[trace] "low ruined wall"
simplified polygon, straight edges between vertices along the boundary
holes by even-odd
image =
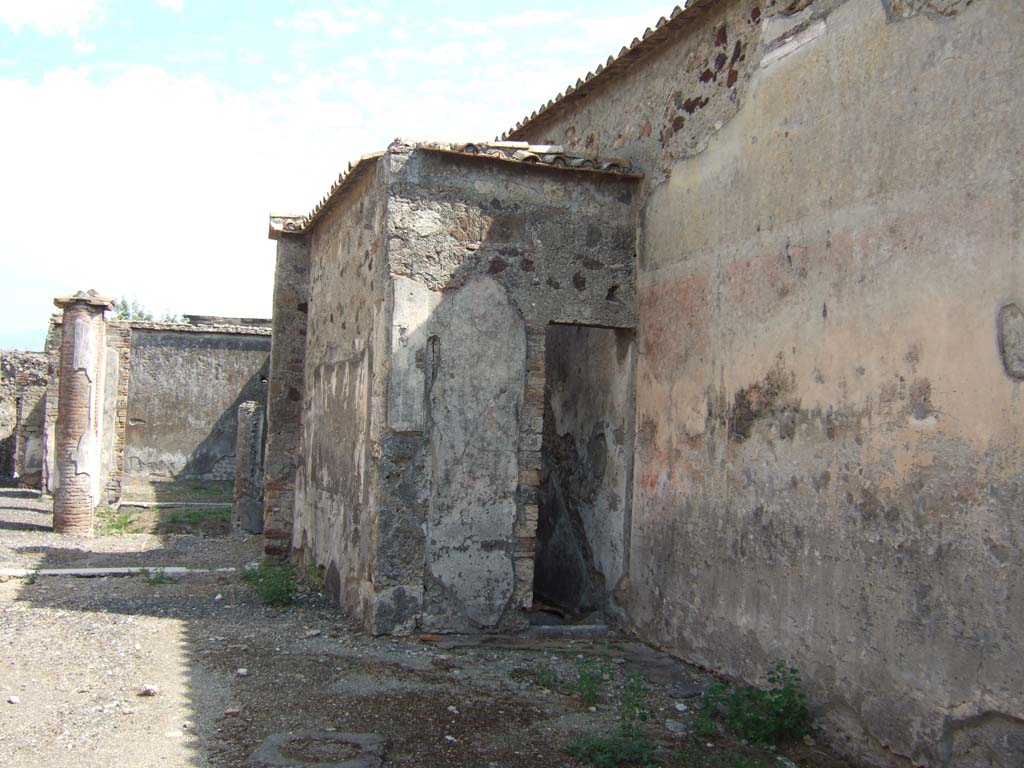
[[[238,405],[247,400],[264,401],[270,335],[189,330],[162,330],[132,327],[131,338],[124,453],[125,474],[131,479],[162,480],[176,478],[233,480]]]
[[[796,5],[796,15],[768,17],[786,4],[721,3],[727,41],[748,39],[734,107],[710,99],[696,114],[717,114],[708,134],[674,157],[669,182],[655,188],[645,210],[641,252],[637,451],[629,610],[640,636],[721,671],[757,681],[772,658],[789,658],[804,672],[817,714],[834,727],[839,746],[879,764],[1009,768],[1024,761],[1024,649],[1019,629],[1024,624],[1023,415],[1021,408],[1022,197],[1024,6],[1010,0],[850,0]],[[578,141],[591,132],[607,141],[612,121],[635,113],[628,84],[647,80],[651,107],[705,98],[700,68],[719,37],[718,21],[710,13],[678,42],[678,53],[658,55],[572,109],[534,127],[533,139]],[[620,152],[662,163],[653,136],[623,144]],[[658,83],[659,62],[692,62]],[[689,60],[689,40],[703,40]],[[681,133],[696,124],[684,113]]]

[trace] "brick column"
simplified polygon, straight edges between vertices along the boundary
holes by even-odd
[[[91,291],[55,299],[55,303],[63,312],[60,358],[58,408],[56,421],[54,483],[54,530],[59,533],[92,534],[93,507],[99,502],[100,442],[100,428],[104,341],[104,310],[111,308],[111,301]]]

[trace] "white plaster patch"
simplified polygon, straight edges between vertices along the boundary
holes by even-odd
[[[813,23],[803,30],[797,33],[780,45],[764,55],[759,66],[765,68],[782,59],[821,36],[826,30],[826,25],[824,19]]]

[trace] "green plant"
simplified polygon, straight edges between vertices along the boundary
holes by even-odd
[[[579,696],[582,703],[588,707],[595,706],[599,701],[603,691],[608,671],[594,659],[579,659],[576,664],[577,672],[577,679],[573,691]]]
[[[630,674],[626,679],[621,696],[620,707],[620,727],[623,734],[627,735],[638,736],[640,732],[640,725],[651,718],[651,712],[648,702],[650,691],[643,683],[643,677],[638,674]]]
[[[169,583],[173,581],[166,573],[163,568],[158,568],[154,569],[147,569],[144,573],[147,584],[152,585],[157,585]]]
[[[289,563],[279,563],[272,560],[263,560],[256,569],[247,572],[243,575],[243,579],[252,586],[259,596],[264,605],[272,607],[280,607],[288,605],[292,602],[297,591],[297,584],[294,567]]]
[[[39,575],[34,571],[21,578],[23,586],[30,586],[35,584]]]
[[[537,684],[542,688],[550,690],[556,690],[560,685],[561,681],[556,671],[547,664],[538,668],[535,675]]]
[[[96,535],[122,535],[130,532],[132,521],[131,515],[127,513],[120,513],[113,507],[99,507],[95,510],[94,531]]]
[[[621,766],[636,766],[642,768],[649,768],[653,765],[652,760],[656,747],[653,741],[637,736],[631,736],[620,732],[606,736],[578,736],[571,739],[563,745],[563,750],[573,757],[595,768],[617,768]]]
[[[781,661],[772,663],[767,676],[770,688],[764,689],[747,686],[730,691],[723,685],[716,683],[708,686],[703,695],[700,709],[694,723],[694,731],[700,735],[710,735],[718,730],[716,722],[720,722],[736,736],[756,744],[774,744],[803,736],[809,731],[810,715],[805,696],[801,689],[798,671]]]
[[[196,528],[206,521],[212,521],[224,523],[230,523],[231,511],[225,508],[197,508],[199,509],[174,510],[167,516],[167,523],[171,525],[185,525]],[[155,509],[159,511],[159,506]]]

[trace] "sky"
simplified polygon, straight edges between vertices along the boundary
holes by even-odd
[[[270,317],[275,246],[266,236],[269,213],[307,213],[351,160],[384,148],[396,137],[414,140],[492,140],[671,11],[671,4],[606,0],[550,0],[510,4],[438,0],[355,2],[304,0],[0,0],[0,205],[6,224],[0,227],[0,348],[41,349],[54,297],[84,289],[135,300],[154,313]]]

